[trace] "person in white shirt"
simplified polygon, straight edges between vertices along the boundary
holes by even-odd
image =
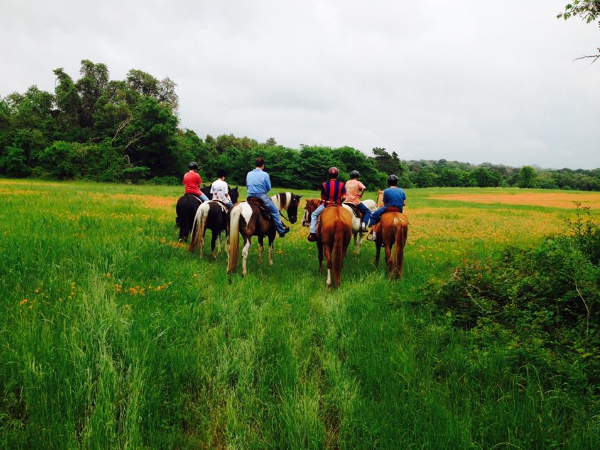
[[[212,183],[210,192],[212,195],[212,199],[218,200],[222,202],[230,209],[233,205],[233,204],[229,195],[229,190],[228,185],[225,179],[227,175],[226,171],[220,168],[217,173],[218,179]]]

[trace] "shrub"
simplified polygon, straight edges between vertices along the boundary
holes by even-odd
[[[26,163],[26,156],[24,150],[18,147],[8,146],[0,159],[0,172],[12,177],[25,177],[29,175],[31,171],[30,167]]]
[[[600,328],[600,230],[587,209],[577,207],[576,218],[567,222],[568,228],[564,234],[547,238],[539,247],[526,249],[507,248],[499,259],[467,264],[458,268],[449,279],[431,283],[426,290],[426,297],[432,307],[449,318],[453,326],[467,330],[483,346],[499,344],[489,336],[503,336],[505,348],[509,349],[518,367],[529,362],[559,375],[573,384],[598,389],[600,381],[600,336],[597,332]]]
[[[164,176],[162,177],[155,177],[151,179],[148,183],[153,185],[168,186],[176,186],[181,184],[181,180],[177,177],[173,176]]]

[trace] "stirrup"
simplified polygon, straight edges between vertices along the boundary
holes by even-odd
[[[375,231],[371,231],[371,233],[367,236],[367,240],[372,242],[376,241],[376,233]]]

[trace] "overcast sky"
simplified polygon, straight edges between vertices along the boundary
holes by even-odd
[[[194,130],[199,136],[227,134],[250,137],[262,142],[273,136],[280,145],[299,149],[300,145],[351,146],[369,154],[374,146],[397,152],[401,159],[448,159],[476,164],[488,162],[513,166],[536,165],[546,168],[600,168],[600,62],[573,61],[576,57],[595,53],[600,44],[600,30],[597,24],[586,24],[577,18],[566,21],[555,19],[568,0],[441,1],[371,0],[253,0],[148,0],[144,1],[0,0],[0,35],[1,49],[0,96],[26,91],[31,84],[52,92],[56,83],[52,70],[62,66],[74,79],[78,79],[81,59],[107,64],[112,79],[123,79],[131,68],[145,71],[160,79],[170,77],[178,86],[180,127]]]

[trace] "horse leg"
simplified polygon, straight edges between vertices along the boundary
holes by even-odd
[[[223,233],[219,230],[217,234],[217,255],[220,255],[221,251],[222,244],[222,240],[221,235]]]
[[[317,241],[318,252],[319,268],[319,272],[322,273],[323,257],[323,245],[321,241]]]
[[[381,243],[377,242],[375,244],[376,249],[375,262],[375,266],[378,266],[380,258],[381,247]]]
[[[205,239],[206,227],[202,232],[199,240],[200,258],[204,258],[204,249]]]
[[[387,242],[385,244],[385,256],[388,267],[390,278],[392,278],[394,270],[393,263],[391,255],[392,244]]]
[[[261,265],[263,260],[263,255],[264,247],[263,236],[259,236],[258,239],[259,250],[259,254],[258,261],[259,265]]]
[[[330,288],[332,283],[331,276],[332,267],[331,248],[329,245],[325,245],[324,248],[325,257],[327,261],[326,265],[327,267],[327,278],[326,285],[328,289]]]
[[[219,233],[215,230],[211,230],[212,234],[211,241],[211,256],[213,260],[216,259],[215,249],[215,245],[217,238],[219,238],[220,233]]]
[[[272,237],[270,234],[268,238],[269,254],[269,266],[273,266],[274,245],[275,236],[273,233]]]
[[[242,252],[242,275],[246,277],[247,271],[247,259],[249,251],[251,244],[251,238],[244,238],[245,243]]]

